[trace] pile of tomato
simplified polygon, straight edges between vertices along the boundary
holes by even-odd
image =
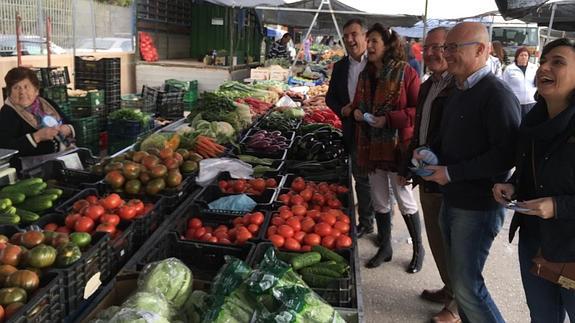
[[[342,185],[323,183],[316,183],[312,181],[305,181],[302,177],[297,177],[292,181],[289,192],[279,195],[278,200],[284,203],[273,216],[267,232],[267,238],[278,248],[293,251],[309,251],[314,245],[321,245],[330,249],[351,248],[352,240],[349,235],[350,229],[350,219],[342,210],[342,204],[336,195],[348,193],[348,188]]]
[[[200,218],[196,217],[190,218],[187,222],[187,226],[185,234],[182,238],[188,240],[196,240],[222,244],[243,244],[250,239],[255,238],[264,222],[265,218],[264,214],[261,212],[255,212],[251,213],[248,213],[233,220],[233,228],[223,224],[216,227],[212,226],[205,226]]]
[[[75,201],[69,213],[65,218],[65,226],[59,226],[55,223],[49,223],[44,226],[44,230],[68,233],[73,232],[84,232],[88,233],[99,232],[109,233],[113,238],[122,233],[117,227],[123,219],[125,221],[130,221],[139,217],[146,216],[150,210],[155,206],[151,203],[145,203],[138,199],[133,199],[126,201],[117,194],[113,193],[101,198],[95,195],[90,195],[82,199]]]
[[[267,188],[277,188],[278,184],[274,178],[262,179],[264,178],[255,178],[257,179],[244,180],[246,179],[225,180],[221,180],[217,183],[221,191],[221,192],[229,194],[237,194],[244,193],[258,196],[262,194]]]

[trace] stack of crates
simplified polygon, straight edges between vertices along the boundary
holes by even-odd
[[[42,97],[50,100],[57,104],[65,115],[68,108],[67,86],[70,82],[69,74],[67,67],[49,67],[45,68],[34,68],[34,70],[40,83],[40,94]]]
[[[104,94],[105,115],[119,109],[121,104],[121,58],[103,58],[96,60],[89,57],[75,57],[75,76],[76,88],[84,90],[102,90]]]
[[[70,112],[70,119],[75,128],[76,134],[76,146],[90,149],[94,155],[100,155],[100,138],[101,132],[105,131],[106,125],[106,118],[104,100],[104,92],[101,90],[91,90],[80,96],[69,96]]]
[[[108,127],[108,154],[112,155],[113,154],[135,143],[141,137],[148,134],[153,129],[154,123],[153,118],[150,118],[150,122],[145,124],[137,121],[117,120],[110,120]]]
[[[198,97],[198,80],[188,81],[181,81],[173,79],[165,80],[165,88],[169,91],[176,91],[181,90],[186,91],[183,98],[184,106],[186,111],[190,111],[195,105],[197,101]]]
[[[70,122],[74,128],[76,142],[76,146],[86,148],[90,150],[94,155],[99,156],[100,154],[100,140],[99,121],[96,116],[87,116],[89,117],[76,118],[72,118]]]
[[[174,120],[182,118],[184,115],[184,96],[186,91],[182,89],[164,85],[160,87],[149,87],[144,85],[142,91],[142,99],[143,101],[142,112],[149,113],[168,120]]]

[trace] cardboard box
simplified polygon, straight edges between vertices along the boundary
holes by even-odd
[[[250,74],[250,79],[257,80],[268,80],[270,76],[270,70],[268,69],[257,68],[255,69],[251,69]]]
[[[289,75],[289,70],[287,69],[272,69],[270,72],[269,80],[281,81],[285,81],[288,79]]]

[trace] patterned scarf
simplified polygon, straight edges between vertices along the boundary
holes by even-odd
[[[383,116],[390,111],[397,109],[401,91],[403,87],[404,71],[406,62],[401,61],[389,60],[377,76],[375,88],[375,92],[372,96],[372,81],[369,76],[370,71],[370,67],[366,68],[360,75],[356,97],[359,103],[358,107],[363,113],[368,112],[376,116]],[[398,130],[385,126],[382,128],[375,128],[364,122],[356,123],[357,161],[360,173],[368,173],[373,172],[377,169],[392,171],[397,171],[398,153]]]
[[[33,103],[28,107],[22,107],[18,106],[11,102],[9,98],[7,99],[5,103],[10,106],[16,111],[19,116],[34,128],[38,129],[42,128],[42,118],[47,115],[53,116],[58,121],[63,120],[59,114],[54,107],[53,107],[45,100],[43,98],[37,97]]]

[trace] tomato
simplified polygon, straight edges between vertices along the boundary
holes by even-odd
[[[320,216],[320,211],[313,209],[312,210],[308,210],[306,213],[306,217],[308,217],[315,220],[319,218]]]
[[[186,240],[191,240],[195,239],[195,229],[191,228],[190,228],[186,230],[185,237]]]
[[[231,241],[227,238],[220,238],[222,239],[218,239],[218,243],[223,244],[231,244]]]
[[[228,234],[228,238],[233,241],[234,240],[236,239],[236,228],[231,228],[233,229],[229,229]]]
[[[58,225],[54,223],[49,223],[45,225],[43,229],[45,231],[55,231],[58,227]]]
[[[43,233],[39,231],[26,231],[22,236],[22,245],[27,248],[32,248],[44,242],[44,238],[45,238]]]
[[[290,218],[286,221],[286,224],[292,227],[295,233],[296,232],[301,230],[301,225],[300,220],[294,217]]]
[[[338,185],[336,191],[337,194],[344,194],[348,193],[349,189],[347,187],[340,185]]]
[[[65,226],[70,229],[73,229],[76,221],[80,218],[83,217],[78,213],[73,213],[66,216],[65,221]]]
[[[4,308],[0,305],[0,322],[4,322],[5,318],[5,312]]]
[[[275,234],[270,236],[269,237],[269,238],[274,246],[277,248],[282,248],[285,242],[285,238],[284,237],[280,235]]]
[[[333,226],[334,229],[336,229],[341,232],[346,234],[349,232],[350,228],[349,224],[339,221],[337,221]]]
[[[312,198],[313,203],[317,204],[315,205],[323,206],[325,203],[325,198],[322,194],[318,193],[315,193]]]
[[[155,205],[152,203],[145,203],[144,205],[144,209],[143,214],[147,214],[153,209]]]
[[[304,190],[306,185],[304,180],[300,177],[293,179],[291,186],[290,186],[292,190],[299,193],[300,192]]]
[[[327,183],[323,182],[318,185],[318,190],[323,193],[329,192],[330,191],[329,186]]]
[[[213,235],[215,237],[219,239],[225,238],[228,239],[229,237],[228,233],[221,230],[219,231],[216,230]]]
[[[234,182],[233,187],[234,192],[239,193],[241,193],[245,191],[246,189],[246,184],[245,180],[239,179]]]
[[[134,207],[126,205],[123,205],[118,211],[118,215],[124,220],[129,220],[133,219],[136,215],[136,210]]]
[[[302,216],[306,215],[307,211],[307,210],[304,206],[300,205],[296,205],[292,206],[292,211],[295,216]]]
[[[98,204],[98,197],[95,195],[90,195],[86,197],[85,200],[89,202],[89,203],[93,205]]]
[[[278,208],[278,212],[285,211],[291,211],[291,207],[287,205],[282,205],[282,206]]]
[[[331,208],[336,209],[338,209],[342,207],[342,203],[337,199],[330,199],[327,201],[327,205]]]
[[[251,217],[250,220],[251,223],[254,224],[259,225],[263,224],[264,220],[264,216],[262,212],[254,212]]]
[[[251,187],[255,190],[260,192],[265,190],[266,188],[266,182],[265,180],[261,178],[258,178],[251,181]]]
[[[188,220],[188,228],[192,228],[196,229],[202,227],[203,225],[201,219],[195,217]]]
[[[318,234],[323,237],[324,237],[331,234],[332,232],[332,228],[329,224],[325,223],[318,223],[320,224],[316,224],[314,228],[314,232]]]
[[[107,213],[103,215],[102,215],[99,220],[101,224],[107,224],[111,225],[116,226],[120,223],[120,218],[118,215],[114,214]]]
[[[336,238],[343,234],[342,232],[336,229],[333,229],[332,227],[331,235],[335,237]]]
[[[347,224],[350,224],[350,219],[347,215],[341,214],[336,217],[337,221],[343,222]]]
[[[293,234],[295,235],[292,237],[300,243],[302,242],[306,234],[306,233],[302,231],[299,231]]]
[[[331,214],[327,213],[325,213],[321,215],[321,221],[330,225],[331,226],[333,226],[336,222],[337,221],[336,217]]]
[[[208,241],[209,239],[213,237],[211,233],[206,233],[200,237],[200,240],[204,241]]]
[[[95,221],[97,221],[105,212],[105,210],[103,206],[99,205],[92,205],[85,209],[85,210],[83,214],[89,217]]]
[[[19,246],[11,244],[7,244],[5,248],[1,250],[0,251],[0,263],[4,265],[10,265],[16,267],[18,266],[22,254],[22,250]]]
[[[274,225],[279,227],[281,225],[285,223],[285,220],[283,219],[279,216],[276,216],[272,218],[271,223]]]
[[[292,227],[288,225],[283,224],[278,227],[277,233],[281,235],[285,238],[289,238],[293,237],[294,233],[294,231]]]
[[[89,202],[86,200],[82,199],[75,202],[74,203],[72,207],[73,210],[77,212],[80,211],[85,208],[89,206],[90,206],[90,202]]]
[[[110,224],[99,224],[96,228],[95,232],[104,232],[109,234],[112,235],[115,233],[116,229],[116,227]]]
[[[214,243],[218,243],[219,241],[219,239],[217,237],[214,236],[210,237],[207,241],[207,242]]]
[[[277,227],[275,225],[271,225],[273,226],[268,227],[267,232],[267,237],[271,237],[269,236],[276,234],[277,230]]]
[[[10,319],[13,315],[19,311],[19,309],[25,305],[23,302],[15,302],[10,304],[5,307],[5,315],[6,319]]]
[[[321,238],[318,234],[312,233],[308,233],[310,234],[306,234],[304,238],[304,242],[306,245],[313,246],[319,245],[321,242]]]
[[[61,233],[69,234],[73,228],[69,228],[64,226],[60,227],[55,231]]]
[[[242,244],[253,237],[252,233],[247,229],[244,227],[239,227],[236,232],[236,241],[238,244]]]
[[[283,218],[281,219],[286,220],[292,217],[293,215],[293,213],[292,212],[288,210],[284,210],[279,213],[280,218]]]
[[[259,226],[255,224],[250,224],[247,226],[248,232],[249,230],[252,234],[256,234],[259,230]]]
[[[308,188],[305,189],[298,194],[303,198],[303,200],[306,202],[310,201],[312,199],[313,195],[313,190],[312,190]]]
[[[145,209],[145,205],[144,204],[141,200],[137,199],[133,199],[127,202],[128,205],[134,207],[136,211],[136,215],[142,215],[147,213]]]
[[[228,182],[224,180],[220,180],[218,183],[218,185],[221,191],[225,192],[226,190],[229,186]]]
[[[278,197],[278,201],[279,201],[284,204],[289,204],[290,198],[291,197],[287,194],[280,194]]]
[[[300,251],[306,252],[310,252],[312,250],[312,246],[306,245],[305,245],[301,247]]]
[[[79,232],[89,232],[89,233],[93,230],[95,225],[94,220],[93,220],[89,217],[83,216],[76,221],[74,225],[74,231]]]
[[[225,232],[227,235],[227,233],[229,229],[226,225],[220,225],[213,231],[216,232]]]
[[[289,204],[294,205],[303,205],[305,201],[304,200],[302,196],[298,195],[293,195],[290,199]]]
[[[302,248],[301,247],[300,243],[296,240],[292,238],[289,238],[285,239],[284,245],[283,247],[288,250],[293,251],[298,251]]]
[[[309,218],[306,218],[301,221],[301,230],[306,233],[313,232],[313,230],[315,225],[315,221],[313,219]]]
[[[235,225],[234,226],[244,225],[244,221],[243,217],[238,217],[236,218],[231,222]]]
[[[0,265],[0,286],[4,286],[9,275],[17,271],[18,269],[15,267],[11,265]]]
[[[100,200],[100,204],[105,208],[108,210],[112,210],[118,208],[123,202],[123,201],[119,195],[115,193],[109,195],[103,199]]]
[[[266,178],[265,184],[267,188],[276,188],[277,186],[277,181],[273,178],[268,178],[267,180]]]
[[[322,238],[321,245],[329,249],[333,249],[335,245],[336,239],[334,236],[329,235]]]
[[[345,248],[350,248],[352,244],[352,240],[349,236],[345,235],[342,235],[338,237],[336,241],[336,248],[340,249]]]

